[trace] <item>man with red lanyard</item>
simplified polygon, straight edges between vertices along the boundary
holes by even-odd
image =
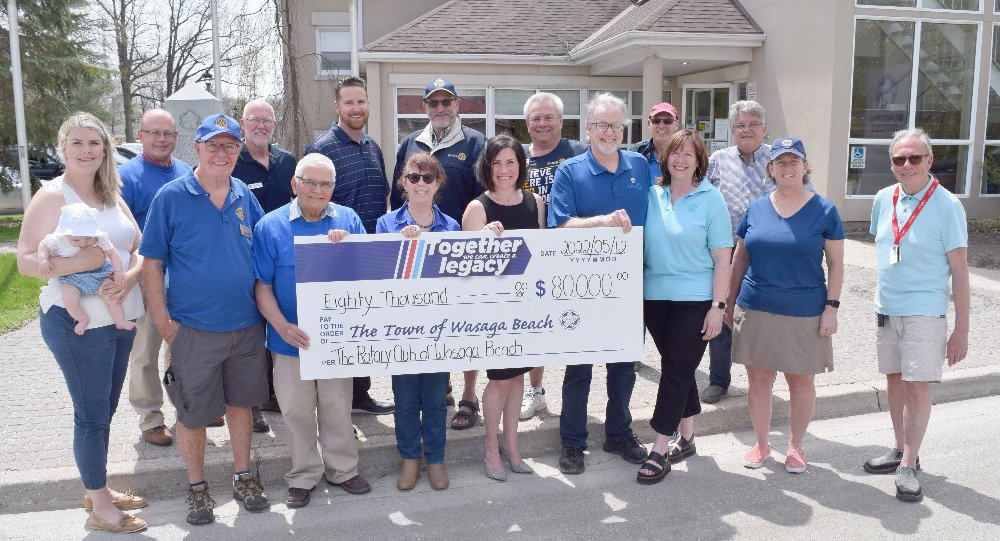
[[[929,383],[940,382],[945,359],[950,367],[965,358],[968,350],[970,291],[967,258],[968,235],[965,211],[960,201],[929,174],[933,158],[930,139],[921,128],[897,131],[890,145],[891,169],[898,183],[880,190],[874,199],[870,232],[876,236],[877,260],[877,282],[874,302],[877,315],[877,351],[879,371],[887,376],[887,394],[895,438],[894,448],[884,455],[872,459],[863,464],[866,472],[876,474],[896,473],[896,497],[903,501],[918,502],[923,496],[915,473],[919,468],[918,451],[928,423],[932,403]],[[947,318],[950,278],[954,301],[955,325],[949,338]]]

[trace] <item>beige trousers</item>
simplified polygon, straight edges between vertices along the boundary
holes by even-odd
[[[163,340],[155,324],[152,314],[148,311],[136,321],[137,331],[130,357],[129,401],[140,418],[139,426],[142,431],[165,424],[162,411],[163,401],[163,390],[159,367],[159,356]],[[165,368],[170,366],[170,348],[164,348]]]
[[[357,475],[358,451],[351,420],[352,392],[353,387],[351,378],[342,379],[302,380],[300,376],[300,358],[272,352],[274,361],[273,375],[275,392],[285,425],[292,461],[292,469],[284,476],[289,487],[311,489],[318,483],[325,473],[327,480],[334,483],[344,482]]]

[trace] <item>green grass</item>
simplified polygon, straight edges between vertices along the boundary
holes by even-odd
[[[44,280],[22,276],[17,272],[16,259],[16,254],[12,253],[0,254],[0,334],[6,333],[21,328],[26,321],[37,317],[39,307],[38,302],[39,290],[45,284]]]
[[[21,224],[19,216],[17,220],[6,219],[8,218],[3,216],[0,220],[0,243],[11,242],[16,242],[19,236]]]

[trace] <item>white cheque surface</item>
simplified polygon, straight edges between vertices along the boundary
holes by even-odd
[[[643,358],[642,301],[642,227],[625,234],[618,228],[512,230],[499,237],[483,232],[424,233],[417,239],[405,239],[399,234],[353,235],[337,245],[322,237],[295,237],[298,325],[310,336],[311,347],[300,351],[302,379],[317,379],[413,373],[451,372],[460,370],[635,361]]]

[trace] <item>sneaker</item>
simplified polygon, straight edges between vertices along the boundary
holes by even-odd
[[[562,452],[559,461],[559,468],[562,473],[574,475],[583,473],[585,469],[583,449],[573,446],[563,445]]]
[[[214,522],[215,519],[213,511],[215,504],[205,483],[201,483],[190,487],[185,501],[189,506],[189,512],[186,519],[189,524],[198,525]]]
[[[233,497],[238,501],[242,501],[244,508],[248,511],[255,512],[263,510],[269,506],[269,502],[258,479],[248,472],[244,472],[235,475],[233,482]]]
[[[771,447],[769,446],[765,449],[761,449],[757,443],[756,445],[746,453],[742,459],[744,467],[751,469],[757,469],[762,467],[764,462],[769,456],[771,452]]]
[[[648,453],[644,446],[643,447],[634,434],[624,440],[607,440],[603,446],[603,450],[610,453],[619,454],[625,460],[630,463],[637,464],[643,464],[647,459]]]
[[[902,501],[911,502],[917,502],[921,501],[923,497],[920,484],[916,477],[916,470],[903,466],[898,467],[895,481],[896,487],[896,498]]]
[[[522,408],[520,414],[520,420],[527,420],[531,418],[538,412],[546,409],[545,392],[543,387],[540,392],[535,392],[534,388],[529,386],[525,390],[522,402]]]
[[[378,415],[392,413],[395,408],[394,404],[391,402],[381,401],[368,397],[367,399],[354,404],[352,408],[352,413],[360,413]]]
[[[807,467],[806,455],[803,450],[790,447],[786,455],[785,466],[786,471],[790,473],[802,473],[806,471]]]
[[[717,385],[712,384],[703,390],[700,397],[702,402],[708,404],[714,404],[720,401],[729,395],[727,389]]]
[[[254,405],[251,409],[252,417],[252,428],[254,433],[264,433],[270,431],[270,427],[267,421],[264,417],[259,407]]]
[[[666,457],[670,463],[675,463],[696,452],[696,447],[694,441],[694,436],[689,440],[682,437],[679,433],[675,433],[673,437],[668,444],[668,452]]]
[[[900,465],[903,453],[895,448],[881,456],[873,458],[865,462],[863,466],[864,471],[871,474],[887,474],[896,473],[897,469]],[[919,456],[916,461],[916,471],[920,470]]]

